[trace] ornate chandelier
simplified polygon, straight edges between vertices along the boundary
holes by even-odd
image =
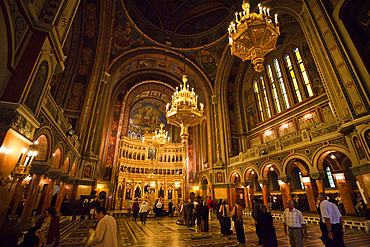
[[[155,135],[152,138],[154,144],[160,147],[162,147],[167,144],[168,141],[169,143],[170,137],[168,137],[168,132],[163,130],[164,125],[162,122],[160,125],[160,129],[157,133],[157,131],[155,131]]]
[[[169,123],[181,127],[181,131],[180,135],[182,139],[182,143],[187,146],[188,135],[188,127],[196,125],[200,123],[203,116],[203,105],[204,104],[200,103],[200,108],[198,108],[197,101],[198,96],[195,93],[193,88],[192,91],[189,91],[189,85],[187,85],[187,75],[183,75],[183,85],[180,85],[180,91],[178,91],[178,87],[176,87],[176,91],[172,97],[172,102],[167,104],[166,109],[166,116]]]
[[[255,13],[250,13],[250,5],[248,0],[243,0],[242,7],[244,11],[239,13],[235,13],[236,21],[231,23],[228,29],[229,33],[229,45],[231,49],[231,54],[240,58],[244,61],[249,59],[255,65],[254,67],[255,71],[260,72],[264,69],[262,64],[264,60],[265,55],[276,48],[276,44],[278,37],[280,34],[278,22],[277,18],[277,14],[275,14],[275,25],[273,22],[268,8],[258,5],[259,9],[259,14]]]

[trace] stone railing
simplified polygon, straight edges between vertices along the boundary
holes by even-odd
[[[320,124],[313,127],[307,128],[279,138],[259,145],[253,148],[247,150],[243,154],[242,152],[235,156],[230,158],[230,163],[231,165],[242,162],[253,157],[265,155],[285,149],[288,149],[294,146],[309,142],[318,138],[338,131],[338,124],[329,124],[331,125]]]

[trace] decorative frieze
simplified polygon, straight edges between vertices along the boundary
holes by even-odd
[[[370,165],[368,162],[367,164],[359,166],[352,167],[351,169],[354,176],[366,174],[370,173]]]
[[[315,129],[310,131],[311,138],[314,139],[318,137],[332,133],[337,131],[338,129],[337,123],[333,125],[326,126],[324,127],[319,129]]]
[[[345,137],[334,140],[330,141],[331,146],[332,145],[336,145],[344,147],[348,149],[349,147],[347,142],[345,138],[343,138]]]

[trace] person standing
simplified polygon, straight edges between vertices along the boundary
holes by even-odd
[[[132,206],[133,215],[133,219],[131,220],[136,221],[139,211],[139,205],[138,200],[136,197],[135,201]]]
[[[230,239],[231,232],[230,227],[231,229],[230,211],[230,207],[227,203],[227,201],[228,200],[224,199],[220,208],[221,222],[221,234],[225,236],[228,239]]]
[[[362,211],[363,205],[363,200],[360,194],[358,193],[357,192],[356,199],[356,203],[355,207],[356,215],[359,216],[363,215],[363,209]]]
[[[192,199],[189,199],[187,204],[186,207],[187,223],[187,227],[193,227],[194,225],[194,203],[190,200]]]
[[[157,215],[158,213],[157,217],[163,216],[162,215],[162,209],[163,205],[161,201],[160,200],[159,198],[158,201],[156,205],[157,211]]]
[[[298,195],[296,194],[294,198],[293,197],[294,203],[294,207],[297,209],[301,208],[300,207],[299,199],[300,201],[300,199]]]
[[[237,236],[237,241],[238,239],[239,244],[244,245],[245,243],[245,237],[243,223],[243,209],[240,205],[238,200],[236,200],[235,203],[235,205],[232,212],[234,222]]]
[[[321,239],[326,246],[330,246],[341,247],[346,246],[344,245],[343,234],[344,234],[343,229],[343,220],[338,208],[334,203],[328,201],[326,193],[319,193],[320,207],[320,211],[322,219],[323,227],[321,227],[322,235]]]
[[[209,220],[213,220],[214,208],[214,202],[210,196],[207,202],[207,205],[209,209]]]
[[[274,224],[273,223],[273,219],[271,215],[271,213],[267,212],[267,209],[265,205],[261,204],[261,213],[259,216],[259,224],[261,232],[261,236],[262,242],[264,247],[277,247],[277,241]]]
[[[252,211],[252,217],[254,220],[256,231],[256,233],[258,237],[258,244],[261,245],[262,245],[261,233],[260,228],[259,221],[259,217],[261,213],[261,205],[257,198],[255,196],[252,200],[253,204]]]
[[[54,243],[60,241],[60,225],[59,218],[60,217],[56,216],[56,211],[55,207],[48,207],[45,211],[45,216],[40,218],[36,223],[36,227],[37,226],[41,227],[41,237],[46,239],[46,247],[54,246],[53,245]]]
[[[343,202],[341,197],[339,193],[338,193],[336,198],[335,199],[337,202],[340,212],[342,215],[346,213],[345,212]]]
[[[208,232],[209,228],[209,206],[208,208],[207,204],[205,200],[203,203],[203,207],[202,205],[200,214],[201,218],[201,222],[200,231],[207,232]]]
[[[146,220],[148,213],[149,208],[148,203],[144,200],[140,205],[139,213],[140,217],[140,219],[141,223],[145,225]]]
[[[289,229],[289,240],[290,246],[295,247],[303,247],[303,239],[307,239],[307,231],[305,219],[300,211],[294,207],[294,203],[290,198],[288,201],[287,199],[288,208],[286,208],[284,212],[282,217],[284,232],[285,235],[287,235],[287,226]]]
[[[104,247],[118,247],[117,234],[117,225],[116,221],[113,217],[108,215],[105,208],[101,206],[100,206],[95,209],[94,214],[99,222],[96,228],[96,230],[91,239],[88,239],[87,243],[87,246]]]
[[[45,246],[45,239],[41,237],[41,227],[39,226],[33,226],[35,227],[31,227],[25,235],[23,240],[21,244],[17,247],[40,247]]]
[[[173,203],[171,199],[168,205],[168,212],[170,217],[173,216]]]

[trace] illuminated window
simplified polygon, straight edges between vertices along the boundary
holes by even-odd
[[[329,184],[329,186],[332,188],[336,187],[335,186],[334,180],[332,175],[331,170],[328,165],[325,170],[328,180]]]
[[[299,103],[300,101],[301,103],[302,99],[298,84],[297,79],[294,72],[291,60],[289,55],[286,55],[285,58],[289,72],[289,74],[292,80],[294,87],[295,92]]]
[[[262,108],[262,104],[260,95],[257,81],[255,80],[253,84],[254,88],[254,91],[256,95],[258,106],[259,114],[261,118],[262,121],[264,121],[264,117]]]
[[[304,184],[302,180],[302,173],[299,171],[298,173],[301,186],[301,189],[304,189]]]
[[[306,86],[309,97],[313,96],[313,92],[312,89],[307,73],[302,59],[299,51],[298,48],[295,48],[293,51],[297,59],[298,64],[302,75],[305,86]]]
[[[274,79],[272,72],[272,70],[270,64],[267,65],[267,70],[269,78],[271,83],[273,99],[274,99],[275,107],[277,111],[278,114],[279,112],[280,114],[281,110],[280,104],[277,92],[277,89],[275,84]]]
[[[276,58],[273,60],[275,67],[275,69],[276,71],[279,84],[284,103],[286,108],[289,108],[290,106],[289,104],[287,95],[283,79],[279,64],[277,59]]]
[[[270,118],[271,116],[269,104],[266,91],[264,80],[262,76],[261,75],[260,79],[262,87],[262,92],[266,107],[267,118]]]

